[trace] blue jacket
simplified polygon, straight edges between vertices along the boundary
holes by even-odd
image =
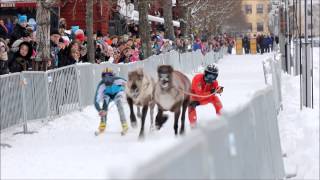
[[[100,107],[100,103],[103,102],[106,96],[113,97],[119,93],[124,91],[124,85],[126,82],[126,80],[120,77],[113,77],[113,83],[109,85],[106,85],[104,81],[102,79],[99,83],[96,90],[94,102],[95,107],[99,112],[102,108]]]

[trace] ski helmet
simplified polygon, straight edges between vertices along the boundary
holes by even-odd
[[[112,69],[107,67],[108,68],[106,68],[103,70],[101,76],[102,74],[102,78],[106,77],[107,76],[114,76],[114,73]]]
[[[213,64],[208,65],[205,69],[204,74],[204,79],[207,83],[211,83],[215,80],[217,79],[219,70],[218,69],[217,65]]]

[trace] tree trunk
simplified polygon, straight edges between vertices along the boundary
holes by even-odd
[[[150,27],[147,16],[148,16],[148,7],[149,1],[147,0],[139,0],[139,4],[138,8],[139,14],[139,32],[141,40],[141,48],[143,53],[144,59],[145,59],[152,55],[150,40]]]
[[[94,63],[95,63],[95,52],[93,36],[93,0],[87,0],[86,3],[86,21],[87,39],[87,57],[89,62]]]
[[[187,9],[189,9],[185,6],[181,6],[179,7],[181,10],[181,17],[180,24],[181,34],[185,35],[183,36],[186,37],[187,37],[188,33],[187,32]]]
[[[164,20],[165,34],[165,38],[173,40],[175,38],[173,25],[172,18],[172,0],[163,0],[163,10]]]
[[[51,61],[50,52],[50,11],[49,9],[44,7],[43,2],[42,0],[37,0],[37,14],[36,12],[37,25],[36,36],[38,45],[37,48],[37,57],[36,55],[34,70],[39,71],[39,70],[46,71],[47,69],[47,65],[48,61]]]

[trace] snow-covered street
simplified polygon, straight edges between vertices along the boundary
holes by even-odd
[[[149,132],[149,116],[146,120],[146,138],[142,141],[137,140],[139,130],[130,128],[126,136],[120,136],[120,123],[116,107],[112,107],[109,116],[106,133],[97,137],[93,135],[99,124],[99,117],[94,107],[90,105],[81,112],[75,112],[54,120],[48,123],[34,122],[30,128],[39,132],[31,135],[11,135],[18,129],[11,129],[1,134],[1,142],[10,144],[13,148],[1,148],[1,179],[11,178],[16,179],[54,179],[61,178],[65,179],[72,178],[78,179],[101,178],[113,177],[115,172],[121,174],[125,177],[140,165],[156,156],[180,141],[182,137],[174,138],[173,125],[173,118],[170,114],[170,119],[160,131]],[[285,161],[286,169],[297,168],[297,179],[319,178],[319,99],[318,95],[319,87],[319,76],[315,74],[315,110],[307,109],[299,111],[299,78],[283,75],[283,100],[284,110],[280,113],[279,122],[281,141],[283,152],[287,154]],[[274,57],[272,53],[262,55],[244,55],[240,56],[234,55],[225,56],[219,63],[220,74],[218,78],[219,84],[225,87],[221,99],[225,110],[230,111],[237,109],[250,99],[254,92],[265,87],[262,63],[265,58]],[[210,105],[197,107],[199,121],[212,121],[215,116],[214,108]],[[319,72],[319,56],[315,56],[315,71]],[[129,109],[125,104],[126,114],[129,122]],[[187,119],[187,136],[191,130]],[[190,78],[194,75],[189,73]]]

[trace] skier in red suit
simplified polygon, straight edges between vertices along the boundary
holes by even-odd
[[[196,75],[193,79],[192,82],[191,93],[195,94],[191,96],[191,102],[188,109],[188,113],[190,124],[192,128],[196,126],[197,117],[196,112],[196,107],[200,105],[204,105],[210,103],[212,103],[215,108],[216,112],[216,114],[221,115],[222,104],[220,100],[216,94],[221,94],[223,91],[223,87],[218,85],[217,76],[218,78],[218,68],[216,65],[212,64],[213,65],[208,65],[205,70],[204,73]]]

